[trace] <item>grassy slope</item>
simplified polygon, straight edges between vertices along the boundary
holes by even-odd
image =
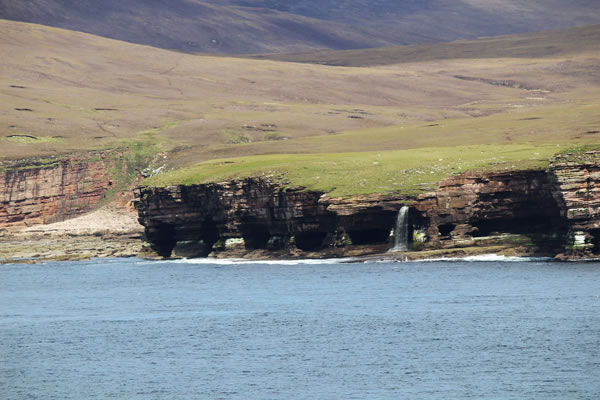
[[[0,158],[52,155],[74,150],[114,147],[149,133],[166,149],[171,149],[170,166],[187,168],[152,179],[149,184],[204,182],[254,174],[286,174],[285,180],[338,195],[394,191],[414,193],[421,187],[456,172],[474,168],[540,168],[553,153],[575,145],[600,142],[600,51],[583,38],[598,33],[599,26],[588,28],[580,41],[581,29],[565,35],[564,43],[554,36],[551,48],[536,35],[516,38],[525,48],[548,48],[548,57],[540,50],[533,59],[525,57],[434,59],[422,48],[423,61],[364,68],[354,68],[188,55],[118,42],[79,33],[0,20],[0,103],[10,105],[0,111]],[[432,53],[440,53],[439,46],[431,46]],[[505,47],[499,40],[498,51]]]

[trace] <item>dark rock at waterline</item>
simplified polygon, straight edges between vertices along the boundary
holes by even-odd
[[[265,179],[251,178],[215,184],[184,186],[174,186],[162,188],[138,188],[135,192],[136,197],[135,204],[139,212],[140,221],[145,227],[146,237],[158,254],[168,256],[174,251],[181,257],[181,242],[202,243],[204,250],[197,249],[197,253],[208,253],[206,249],[219,247],[217,242],[224,242],[230,239],[242,239],[247,250],[277,250],[293,247],[306,252],[317,251],[330,247],[338,247],[349,241],[358,244],[385,244],[389,239],[389,232],[393,227],[396,213],[404,199],[394,199],[383,196],[359,197],[350,200],[332,199],[319,192],[305,191],[301,188],[288,188]]]

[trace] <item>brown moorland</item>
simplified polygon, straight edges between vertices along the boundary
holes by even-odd
[[[152,139],[171,152],[171,168],[213,159],[256,155],[330,153],[400,151],[431,153],[428,149],[475,145],[558,145],[557,151],[566,146],[599,142],[600,122],[600,53],[596,44],[584,38],[598,36],[600,25],[565,32],[565,44],[554,38],[546,42],[534,34],[487,42],[489,47],[498,42],[498,54],[502,54],[507,39],[525,47],[548,50],[547,57],[538,49],[534,58],[516,54],[494,58],[491,47],[483,57],[450,58],[429,56],[424,47],[422,60],[372,67],[337,67],[276,61],[192,55],[105,39],[81,33],[23,23],[0,21],[0,70],[0,116],[0,159],[55,155],[80,150],[100,149],[126,145],[130,140]],[[441,53],[439,45],[431,46],[432,53]]]

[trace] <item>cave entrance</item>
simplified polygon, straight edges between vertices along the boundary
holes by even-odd
[[[189,238],[196,242],[191,246],[190,253],[191,255],[192,253],[194,258],[199,257],[207,257],[210,253],[214,245],[219,239],[220,236],[217,225],[213,218],[207,217],[202,221],[201,225],[201,231],[199,237]]]
[[[160,256],[166,258],[170,257],[176,244],[175,226],[167,224],[161,224],[156,227],[156,233],[153,237],[152,242],[152,247],[156,252]]]
[[[440,236],[450,236],[456,227],[456,225],[452,224],[443,224],[438,226],[438,229]]]
[[[268,245],[270,234],[268,225],[263,222],[259,222],[255,217],[245,217],[243,220],[239,228],[242,234],[245,244],[246,249],[250,250],[259,249],[266,249]]]
[[[307,233],[300,233],[295,236],[295,243],[297,248],[304,251],[316,251],[321,249],[325,240],[328,234],[324,232],[309,232]]]
[[[389,229],[370,229],[368,230],[352,231],[348,232],[349,237],[354,245],[358,245],[377,244],[386,243],[389,241],[390,231]],[[412,235],[408,236],[412,238]]]
[[[476,229],[473,233],[473,237],[482,237],[496,235],[504,233],[513,234],[529,234],[546,235],[551,232],[566,231],[567,227],[565,221],[559,218],[555,218],[544,216],[534,216],[532,217],[518,217],[502,219],[480,220],[472,224]]]
[[[243,235],[244,240],[246,249],[252,250],[253,249],[266,249],[268,246],[270,235],[267,227],[263,225],[255,225],[251,226],[246,226],[244,230],[245,232]]]
[[[525,242],[521,242],[518,238],[512,239],[520,241],[514,243],[525,246],[532,246],[532,250],[536,249],[545,253],[555,253],[559,252],[563,249],[568,230],[568,227],[565,220],[559,218],[544,216],[536,216],[534,217],[517,217],[510,219],[487,220],[479,221],[473,224],[474,228],[473,237],[482,237],[495,236],[504,234],[513,235],[520,235],[527,238],[530,242],[529,245]]]
[[[211,247],[218,241],[219,237],[219,233],[217,225],[213,218],[208,217],[204,220],[201,225],[202,229],[201,238],[207,245],[207,246]]]

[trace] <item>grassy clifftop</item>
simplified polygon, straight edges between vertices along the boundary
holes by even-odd
[[[404,195],[414,195],[433,186],[437,182],[450,175],[470,170],[536,169],[545,167],[549,158],[559,150],[561,146],[546,144],[540,145],[526,144],[512,145],[504,144],[422,148],[410,150],[368,152],[307,154],[280,154],[213,160],[183,168],[147,179],[143,184],[150,186],[184,185],[222,181],[230,179],[258,176],[265,176],[282,183],[295,186],[300,185],[312,190],[321,191],[335,197],[377,193],[400,193]]]

